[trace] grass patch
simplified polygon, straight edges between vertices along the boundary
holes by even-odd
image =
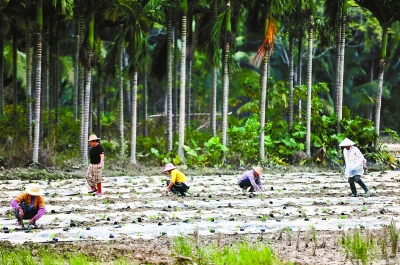
[[[174,257],[177,264],[213,264],[217,265],[232,264],[238,265],[251,264],[280,265],[281,264],[293,264],[290,262],[285,262],[279,259],[276,255],[266,244],[256,243],[251,245],[246,241],[240,242],[230,245],[220,246],[216,244],[213,244],[209,246],[201,246],[197,245],[194,239],[186,237],[179,236],[174,238],[173,247],[175,253]]]

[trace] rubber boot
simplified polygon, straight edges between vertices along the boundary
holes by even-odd
[[[369,195],[369,190],[366,185],[365,185],[361,179],[360,178],[357,182],[363,189],[365,193],[365,195]]]
[[[98,195],[101,195],[102,193],[102,183],[97,183],[97,191]]]
[[[350,188],[352,192],[352,196],[351,194],[352,197],[357,197],[358,196],[357,193],[356,187],[354,182],[352,183],[350,183]]]
[[[93,193],[98,191],[97,190],[95,186],[91,186],[91,191],[87,192],[89,193]]]

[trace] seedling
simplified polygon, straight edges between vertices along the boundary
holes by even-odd
[[[107,218],[106,214],[99,214],[99,219],[106,219]]]
[[[9,219],[11,220],[13,218],[13,214],[9,213],[8,216]]]
[[[346,216],[345,215],[341,215],[340,218],[341,219],[346,219]]]
[[[286,234],[287,246],[291,246],[291,229],[288,225],[285,229]]]
[[[360,262],[363,264],[367,264],[369,260],[371,264],[375,256],[375,244],[374,239],[368,236],[368,234],[362,236],[359,229],[354,229],[353,235],[346,235],[343,240],[339,240],[339,244],[344,250],[347,256],[353,264]]]
[[[150,215],[149,218],[153,219],[157,219],[157,215],[153,214],[155,215]]]
[[[261,218],[262,223],[263,222],[266,222],[267,220],[267,216],[265,215],[264,214]]]
[[[362,211],[367,211],[367,209],[364,205],[362,208]]]
[[[390,224],[387,229],[389,230],[389,233],[391,241],[391,246],[392,254],[395,255],[396,255],[398,247],[399,231],[396,227],[396,224],[392,218],[392,220]]]
[[[49,238],[52,239],[56,236],[55,235],[54,233],[52,234],[51,234]]]
[[[322,213],[326,213],[327,212],[325,208],[322,208],[321,212],[322,210]]]
[[[103,202],[103,204],[107,205],[107,206],[111,203],[106,199],[104,199]]]
[[[137,232],[137,236],[140,236],[141,232]]]

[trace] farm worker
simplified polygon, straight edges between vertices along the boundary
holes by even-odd
[[[190,187],[185,183],[187,181],[187,177],[181,172],[176,168],[176,166],[171,163],[167,163],[169,164],[166,164],[164,170],[161,172],[170,174],[171,177],[169,181],[167,181],[167,185],[168,185],[165,191],[168,194],[169,191],[178,192],[182,195],[180,196],[186,196],[186,192],[188,191]]]
[[[243,175],[239,178],[238,183],[239,187],[243,189],[243,191],[248,190],[246,189],[250,187],[249,192],[260,191],[258,192],[264,191],[263,185],[262,185],[260,177],[261,176],[263,172],[263,168],[259,166],[255,166],[252,170],[247,171],[243,173]]]
[[[97,193],[100,197],[102,194],[102,176],[104,165],[104,149],[98,141],[102,138],[98,138],[95,134],[89,135],[89,142],[92,147],[90,151],[89,150],[90,162],[86,175],[86,179],[91,189],[88,193]]]
[[[364,190],[366,196],[370,195],[369,194],[369,190],[363,182],[360,177],[364,174],[364,169],[366,166],[366,160],[361,152],[355,145],[355,143],[347,138],[346,138],[338,145],[343,148],[343,154],[345,162],[346,167],[345,168],[345,174],[348,178],[348,183],[350,184],[350,188],[352,193],[351,196],[354,197],[358,197],[357,192],[355,182],[359,184]]]
[[[29,225],[36,225],[36,221],[40,218],[45,214],[45,205],[43,196],[43,191],[38,184],[33,184],[28,186],[23,193],[11,201],[10,205],[15,211],[15,215],[18,221],[18,225],[24,226],[23,220],[29,220]]]

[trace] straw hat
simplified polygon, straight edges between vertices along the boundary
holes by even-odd
[[[31,195],[35,196],[39,196],[43,195],[43,191],[38,184],[33,184],[29,186],[28,186],[25,191],[26,192]]]
[[[259,166],[255,166],[257,167],[253,167],[253,170],[259,174],[260,175],[262,175],[263,171],[263,168]]]
[[[346,138],[338,145],[341,146],[350,146],[355,145],[355,143],[347,138]]]
[[[176,165],[175,167],[172,163],[168,163],[167,165],[166,163],[164,170],[162,172],[164,173],[170,170],[175,169],[176,169]]]
[[[102,138],[98,138],[95,134],[93,134],[89,136],[89,141],[88,139],[89,143],[91,141],[99,140]]]

